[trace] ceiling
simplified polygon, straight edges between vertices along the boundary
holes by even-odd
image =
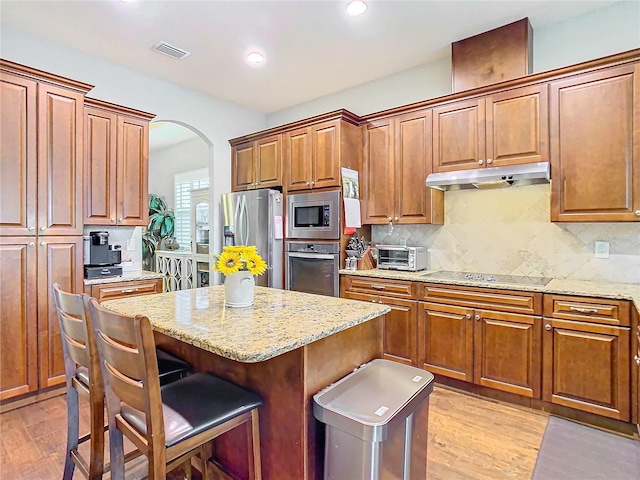
[[[455,0],[409,1],[370,0],[367,12],[361,17],[348,17],[345,10],[346,0],[302,1],[138,1],[131,3],[114,0],[86,1],[23,1],[1,0],[0,5],[0,24],[124,66],[243,106],[251,110],[267,114],[448,56],[452,42],[528,17],[534,30],[541,27],[613,3],[609,1],[558,0],[548,1],[459,1]],[[177,60],[151,49],[160,40],[192,53],[183,60]],[[243,55],[254,49],[264,52],[266,61],[258,66],[248,66]]]

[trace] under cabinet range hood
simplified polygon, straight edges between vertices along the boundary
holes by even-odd
[[[550,166],[548,161],[520,165],[482,168],[430,174],[426,179],[426,187],[442,190],[497,188],[519,185],[527,185],[541,183],[548,183],[550,179]]]

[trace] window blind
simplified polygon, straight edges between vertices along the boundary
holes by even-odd
[[[192,242],[191,233],[191,190],[209,187],[209,168],[202,169],[179,173],[174,175],[175,205],[174,211],[175,215],[175,237],[179,245],[183,248],[190,247]]]

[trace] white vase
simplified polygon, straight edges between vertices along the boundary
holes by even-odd
[[[253,275],[248,271],[240,271],[235,273],[225,276],[224,284],[225,290],[225,304],[230,307],[246,307],[254,304],[254,292],[255,280]]]

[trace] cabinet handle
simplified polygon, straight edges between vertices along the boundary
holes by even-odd
[[[552,329],[551,325],[547,324],[545,326],[545,330],[550,331]]]
[[[475,316],[475,320],[478,321],[479,321],[481,317],[479,316],[481,315],[476,314]]]
[[[466,314],[465,317],[467,319],[471,319],[471,314]]]
[[[45,231],[46,227],[42,226],[39,230],[41,231]]]
[[[596,308],[586,308],[570,306],[570,311],[573,311],[583,313],[592,313],[596,314],[598,313],[598,309]]]
[[[33,226],[31,226],[29,227],[28,228],[29,231],[34,231],[35,229],[35,227]]]
[[[135,288],[131,289],[125,289],[121,290],[121,293],[131,293],[138,292],[139,290],[138,288]]]
[[[487,159],[486,163],[489,164],[493,163],[492,162],[492,159],[490,158],[488,159]]]
[[[480,165],[484,164],[483,163],[483,160],[481,159],[480,159],[476,162]]]
[[[635,357],[634,355],[634,360],[637,365],[640,366],[640,358],[637,354]]]
[[[386,287],[383,285],[371,285],[372,288],[379,290],[385,290]]]

